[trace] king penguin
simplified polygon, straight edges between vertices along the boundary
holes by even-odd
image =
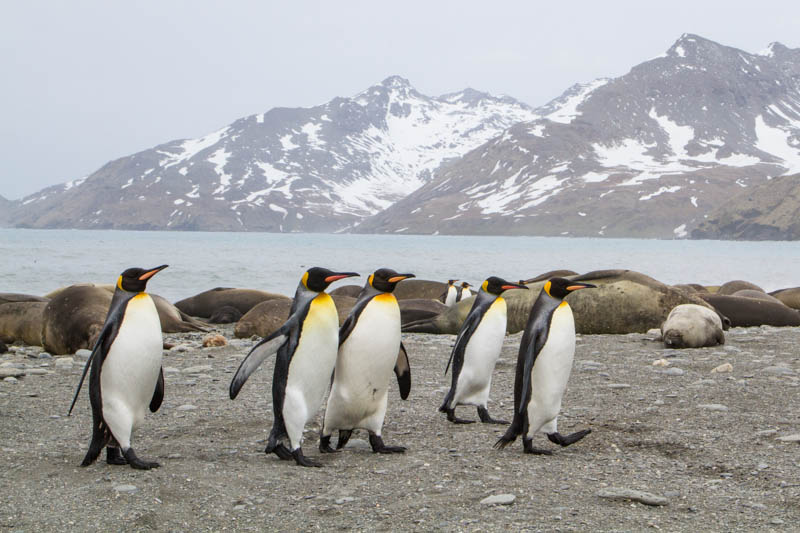
[[[339,349],[331,389],[326,408],[319,449],[324,453],[334,452],[330,445],[331,435],[334,430],[338,430],[337,451],[345,445],[354,429],[367,429],[373,453],[402,453],[406,448],[399,446],[385,446],[381,433],[387,407],[389,382],[393,368],[399,383],[401,398],[405,400],[410,392],[410,369],[406,352],[401,341],[401,318],[399,306],[392,292],[398,282],[415,276],[411,274],[399,274],[392,269],[380,268],[370,275],[353,308],[339,331]]]
[[[448,307],[455,305],[459,290],[455,285],[457,280],[453,279],[450,279],[445,290],[439,298],[439,300]]]
[[[282,327],[256,344],[241,363],[230,384],[230,398],[235,399],[244,383],[266,358],[277,353],[273,376],[272,389],[274,421],[264,453],[274,453],[282,460],[294,460],[299,466],[318,467],[322,465],[304,456],[301,448],[304,426],[316,414],[328,389],[336,360],[338,341],[338,315],[333,299],[324,291],[333,281],[359,275],[351,272],[336,272],[320,267],[314,267],[305,272],[298,286],[290,315]]]
[[[96,343],[88,359],[68,413],[71,414],[87,372],[91,366],[89,390],[93,419],[92,437],[88,451],[80,466],[90,466],[106,445],[107,463],[117,465],[129,464],[132,468],[145,470],[158,467],[159,463],[139,459],[131,446],[131,434],[140,424],[148,407],[151,412],[156,412],[162,403],[164,391],[162,360],[163,341],[159,316],[152,298],[144,292],[148,280],[168,265],[164,265],[151,269],[129,268],[119,276],[106,320]]]
[[[445,371],[453,364],[452,384],[439,411],[446,413],[449,421],[459,424],[471,423],[475,421],[455,418],[455,407],[459,405],[476,405],[480,420],[484,423],[509,424],[505,421],[492,419],[487,408],[492,376],[496,362],[499,357],[506,332],[507,314],[506,302],[499,294],[510,289],[528,289],[523,285],[509,282],[493,275],[484,281],[457,338]]]
[[[472,296],[472,291],[468,288],[472,285],[466,281],[462,282],[461,286],[457,288],[457,294],[455,303],[457,303]]]
[[[514,396],[514,416],[511,425],[494,446],[499,449],[504,448],[522,434],[525,453],[552,455],[552,451],[532,447],[532,436],[539,431],[544,432],[550,441],[563,447],[575,443],[590,433],[590,428],[563,437],[557,430],[557,419],[570,374],[575,350],[575,327],[573,314],[569,304],[563,299],[571,292],[596,286],[556,277],[546,282],[539,296],[532,307],[520,345],[516,369]]]

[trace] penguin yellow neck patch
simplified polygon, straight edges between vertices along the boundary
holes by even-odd
[[[551,282],[549,281],[547,281],[544,286],[543,289],[548,295],[552,296],[550,291],[551,287]]]
[[[388,303],[396,301],[396,299],[394,295],[390,293],[381,293],[383,294],[376,295],[374,298],[376,301],[384,303]]]

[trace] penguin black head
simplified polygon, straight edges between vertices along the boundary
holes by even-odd
[[[448,286],[451,286],[455,284],[458,280],[456,279],[449,279],[448,282]]]
[[[510,289],[529,289],[524,285],[510,282],[495,276],[491,276],[485,280],[481,286],[482,290],[490,294],[499,295],[503,292]]]
[[[409,273],[403,274],[399,274],[394,270],[387,268],[382,268],[375,271],[368,279],[368,284],[374,288],[380,291],[389,293],[393,291],[397,283],[405,279],[412,278],[416,275]]]
[[[325,268],[319,267],[314,267],[305,272],[301,280],[302,284],[308,289],[315,292],[323,292],[332,282],[349,277],[356,277],[360,274],[353,272],[335,272]]]
[[[126,269],[119,277],[117,283],[117,289],[129,292],[143,292],[149,279],[160,271],[166,268],[169,265],[161,265],[161,266],[149,269],[135,268]]]
[[[461,287],[463,289],[468,289],[471,285],[471,284],[465,281],[466,282],[462,282]]]
[[[596,286],[591,284],[579,282],[574,282],[564,278],[555,277],[545,283],[543,290],[550,296],[558,299],[562,299],[572,292],[578,290],[586,288],[596,288]]]

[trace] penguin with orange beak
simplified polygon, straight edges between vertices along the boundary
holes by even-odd
[[[575,324],[572,310],[564,298],[574,291],[596,287],[590,284],[557,277],[546,282],[530,313],[520,345],[516,369],[514,396],[514,415],[512,423],[506,432],[495,444],[495,448],[502,449],[522,434],[524,453],[551,455],[552,451],[534,447],[532,441],[534,435],[540,431],[546,434],[550,441],[564,447],[579,441],[591,432],[589,428],[564,436],[557,431],[557,419],[571,370],[576,346]]]

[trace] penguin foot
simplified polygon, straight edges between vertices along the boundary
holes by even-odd
[[[126,459],[122,455],[119,448],[110,446],[106,448],[107,456],[106,460],[107,464],[112,465],[127,465],[128,463]]]
[[[290,453],[295,460],[297,465],[305,467],[322,467],[321,463],[314,461],[308,458],[303,455],[302,448],[298,448]]]
[[[388,454],[397,453],[404,453],[406,450],[406,448],[401,446],[386,446],[383,441],[381,436],[374,434],[370,434],[369,439],[370,444],[374,453]]]
[[[339,430],[339,433],[337,442],[336,449],[339,450],[344,447],[350,438],[354,430]]]
[[[450,409],[444,411],[447,413],[447,420],[453,423],[458,424],[470,424],[476,421],[470,420],[457,418],[455,415],[455,409]]]
[[[290,460],[294,459],[292,452],[290,452],[286,446],[280,443],[271,448],[269,446],[265,449],[265,453],[269,454],[274,452],[276,456],[277,455],[280,460]]]
[[[480,420],[482,423],[503,425],[507,425],[511,422],[497,419],[493,419],[490,415],[488,411],[485,407],[478,407],[477,409]]]
[[[152,462],[144,461],[138,458],[134,452],[133,448],[129,448],[122,452],[127,462],[132,468],[140,470],[147,470],[161,466],[158,462]]]
[[[539,455],[553,455],[552,451],[545,449],[537,448],[532,445],[532,439],[523,439],[524,454],[525,453]]]
[[[591,429],[586,429],[571,434],[563,437],[560,433],[556,432],[548,434],[546,435],[550,441],[563,447],[565,447],[575,443],[579,441],[589,434],[591,433]]]
[[[330,444],[331,440],[331,435],[326,436],[321,436],[320,438],[319,451],[322,453],[338,453],[342,450],[338,448],[336,449],[332,448]]]

